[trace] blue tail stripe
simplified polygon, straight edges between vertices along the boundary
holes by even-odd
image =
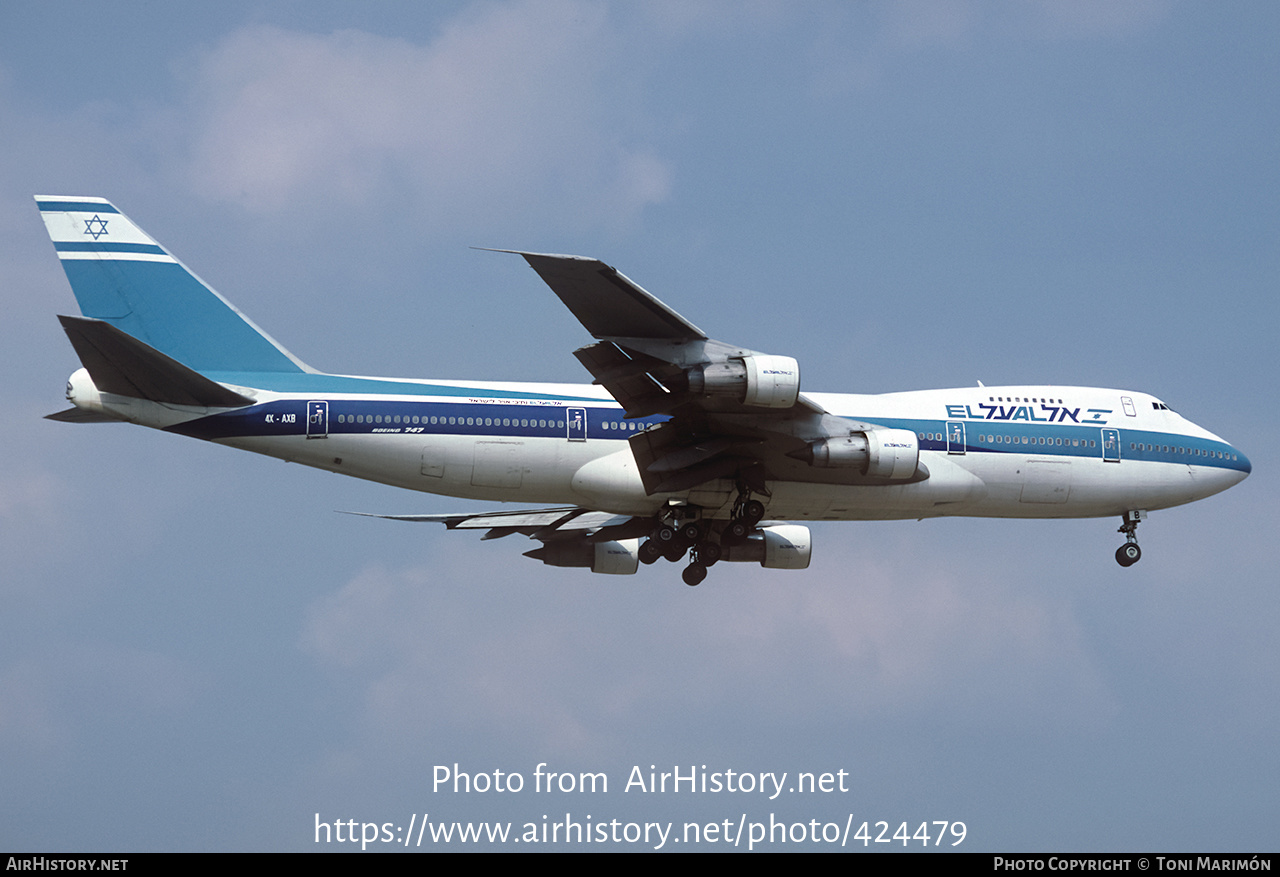
[[[301,372],[286,374],[231,371],[209,371],[205,376],[217,381],[281,393],[299,393],[312,394],[318,397],[340,394],[365,395],[375,393],[399,396],[483,397],[489,399],[569,402],[588,405],[613,404],[611,400],[587,393],[573,393],[571,387],[564,392],[529,390],[499,389],[482,386],[455,386],[436,384],[426,381],[398,381],[373,377],[348,376]]]
[[[130,260],[64,259],[61,263],[85,316],[103,320],[199,372],[217,371],[302,372],[302,368],[262,334],[237,311],[177,262],[154,262]]]
[[[59,252],[100,252],[139,253],[167,255],[163,249],[157,245],[128,243],[90,242],[79,243],[75,242],[55,242],[55,249]]]
[[[109,204],[101,202],[61,201],[45,201],[36,200],[40,211],[84,212],[118,214],[119,210]]]

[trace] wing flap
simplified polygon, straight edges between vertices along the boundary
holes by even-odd
[[[588,530],[625,523],[631,520],[630,516],[590,510],[577,507],[558,507],[558,508],[454,514],[397,515],[355,512],[347,514],[410,522],[442,523],[449,529],[476,530],[506,530],[531,535],[544,531],[549,536],[557,532]]]
[[[642,417],[657,413],[666,413],[677,403],[678,396],[668,391],[652,374],[656,371],[661,373],[672,368],[659,360],[639,354],[630,354],[612,342],[600,342],[575,351],[574,355],[595,378],[595,383],[603,385],[622,406],[628,417]]]
[[[449,529],[484,529],[488,531],[481,541],[521,533],[543,544],[523,554],[554,566],[591,566],[593,571],[617,574],[635,573],[637,564],[634,547],[599,545],[605,543],[640,538],[653,530],[652,518],[620,515],[578,507],[553,508],[459,514],[393,515],[347,512],[355,515],[413,522],[443,523]],[[607,560],[599,567],[602,552]]]

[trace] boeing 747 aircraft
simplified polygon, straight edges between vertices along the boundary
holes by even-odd
[[[525,554],[551,565],[625,575],[659,559],[685,563],[683,580],[697,586],[715,562],[754,562],[775,569],[804,569],[811,559],[811,530],[796,521],[902,519],[947,516],[1038,518],[1120,517],[1125,541],[1115,554],[1122,567],[1138,562],[1137,526],[1150,512],[1202,499],[1241,482],[1251,470],[1249,459],[1221,438],[1181,417],[1155,397],[1135,391],[1057,386],[982,387],[866,395],[802,393],[798,361],[717,341],[613,268],[592,258],[519,252],[596,340],[574,354],[595,379],[591,385],[372,378],[319,373],[286,350],[105,199],[38,195],[36,201],[84,317],[59,317],[82,364],[66,384],[71,408],[48,417],[69,422],[126,421],[370,480],[439,495],[554,506],[472,514],[380,515],[486,532],[485,539],[521,534],[540,544]]]

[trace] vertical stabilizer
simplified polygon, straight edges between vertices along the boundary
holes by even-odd
[[[37,204],[81,310],[85,316],[103,321],[198,372],[308,372],[313,371],[266,334],[105,199],[92,197],[36,196]]]

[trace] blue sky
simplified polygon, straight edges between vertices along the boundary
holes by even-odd
[[[314,818],[403,823],[412,812],[444,819],[539,820],[544,812],[649,820],[765,818],[966,822],[965,850],[1254,850],[1273,847],[1280,776],[1276,564],[1276,296],[1280,272],[1280,15],[1271,3],[437,3],[5,4],[0,13],[0,339],[7,354],[7,415],[0,423],[0,848],[59,850],[313,850]],[[1117,521],[928,521],[816,526],[813,567],[803,574],[720,567],[695,591],[663,564],[622,580],[538,566],[515,543],[334,514],[340,509],[404,513],[465,509],[468,503],[380,487],[128,426],[72,426],[39,419],[63,406],[62,383],[78,364],[53,315],[77,311],[30,195],[103,195],[111,200],[307,363],[334,372],[439,378],[585,380],[570,352],[588,337],[522,261],[471,246],[579,253],[604,258],[718,338],[800,358],[807,390],[879,392],[986,382],[1119,386],[1151,392],[1248,453],[1255,471],[1240,487],[1202,503],[1154,514],[1142,528],[1143,562],[1125,571],[1113,562]],[[751,771],[850,771],[850,792],[773,804],[740,796],[643,797],[620,792],[632,765]],[[432,793],[435,764],[473,771],[606,771],[610,794],[556,799]]]

